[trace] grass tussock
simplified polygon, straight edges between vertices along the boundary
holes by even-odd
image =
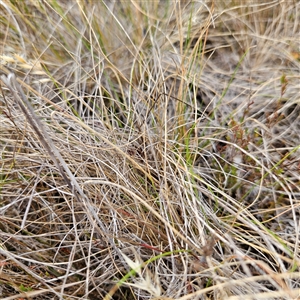
[[[0,47],[1,51],[0,136],[1,150],[0,197],[0,299],[214,299],[298,299],[300,295],[299,219],[300,179],[300,130],[299,65],[300,4],[296,1],[14,1],[0,1]]]

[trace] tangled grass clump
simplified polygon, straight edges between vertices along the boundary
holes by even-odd
[[[300,100],[299,3],[295,1],[157,1],[12,1],[0,2],[0,41],[1,53],[0,132],[1,154],[0,185],[0,299],[8,299],[229,299],[298,299],[300,295],[299,211],[300,187]]]

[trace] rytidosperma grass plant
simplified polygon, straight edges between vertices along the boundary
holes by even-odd
[[[2,299],[289,299],[297,299],[300,294],[299,249],[300,123],[299,72],[299,3],[295,1],[104,1],[26,1],[0,1],[1,80],[0,111],[1,170],[0,175],[0,294]]]

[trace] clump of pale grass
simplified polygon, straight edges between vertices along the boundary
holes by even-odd
[[[299,111],[299,4],[292,1],[281,2],[231,1],[128,2],[8,1],[0,3],[1,19],[1,129],[0,268],[0,298],[62,299],[296,299],[300,293],[299,252]]]

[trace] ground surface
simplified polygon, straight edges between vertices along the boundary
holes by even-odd
[[[0,299],[291,299],[300,299],[299,245],[300,153],[300,50],[300,4],[296,1],[108,1],[28,1],[0,1],[0,47],[1,51],[0,136],[1,158],[0,181]]]

